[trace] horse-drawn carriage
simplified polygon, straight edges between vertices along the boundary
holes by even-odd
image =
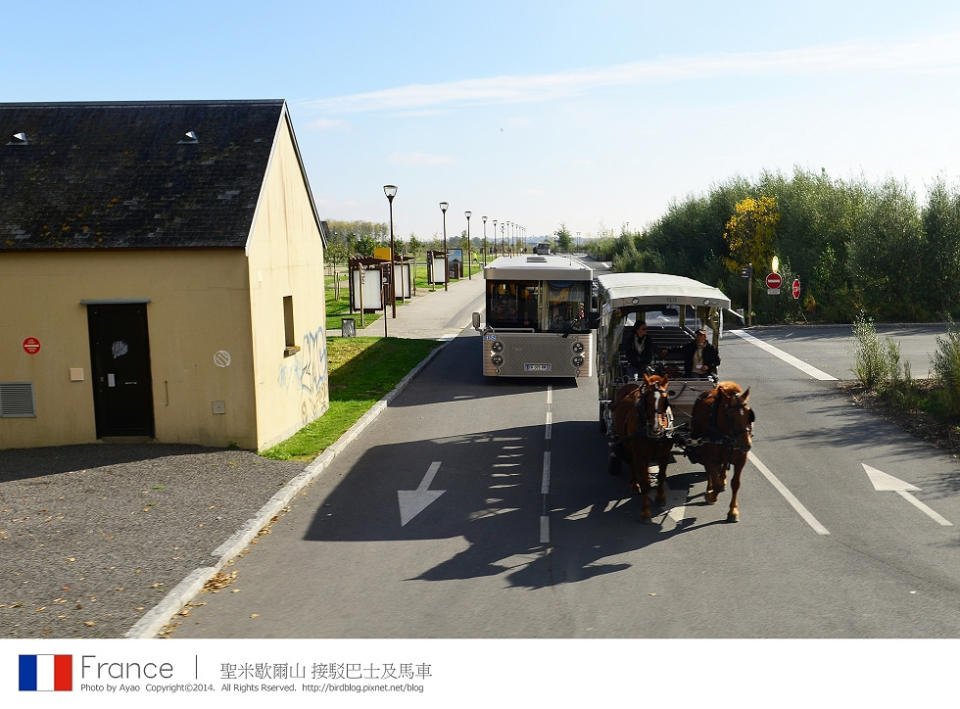
[[[688,278],[658,273],[618,273],[598,276],[600,321],[597,331],[597,364],[600,426],[608,441],[611,472],[618,472],[623,461],[632,467],[631,487],[641,498],[641,518],[650,519],[648,494],[652,488],[647,466],[655,462],[659,467],[656,501],[665,505],[666,468],[674,453],[681,453],[695,463],[703,463],[708,477],[706,501],[711,504],[725,487],[728,468],[734,466],[729,522],[738,520],[737,494],[740,476],[749,449],[753,414],[746,402],[750,395],[733,382],[720,382],[717,373],[724,313],[738,315],[729,310],[730,301],[720,290]],[[708,342],[696,347],[698,334],[705,335]],[[633,347],[644,350],[639,360]],[[639,330],[646,337],[634,338]]]

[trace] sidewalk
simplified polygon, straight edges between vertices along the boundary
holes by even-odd
[[[211,580],[229,574],[228,562],[244,551],[305,486],[322,473],[331,460],[345,448],[443,347],[439,348],[310,465],[265,459],[252,452],[167,444],[99,444],[0,451],[0,638],[153,638]],[[423,291],[397,309],[397,319],[386,317],[389,337],[450,340],[469,325],[472,311],[483,309],[484,278],[476,275],[432,292]],[[383,318],[357,334],[383,337]]]
[[[434,293],[427,289],[419,288],[417,294],[402,304],[398,303],[395,319],[391,317],[391,309],[387,307],[387,336],[408,339],[449,339],[471,324],[471,313],[484,309],[484,281],[482,273],[450,283],[446,291],[439,285]],[[384,336],[384,319],[381,312],[381,318],[361,328],[359,315],[355,316],[358,336]],[[330,330],[328,336],[341,336],[340,330]]]

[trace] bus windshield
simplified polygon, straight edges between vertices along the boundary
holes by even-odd
[[[588,320],[585,316],[590,283],[583,281],[537,281],[487,280],[487,323],[494,328],[515,328],[532,329],[538,332],[589,332]]]

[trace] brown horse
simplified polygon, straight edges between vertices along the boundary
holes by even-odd
[[[629,461],[631,469],[631,490],[641,498],[641,521],[648,522],[651,517],[648,497],[651,487],[648,469],[651,462],[656,461],[659,467],[656,503],[662,507],[666,502],[666,471],[673,443],[671,436],[672,413],[670,409],[667,387],[669,377],[643,374],[643,382],[630,382],[620,387],[615,394],[613,412],[613,432],[617,442],[617,447]]]
[[[738,495],[742,471],[752,444],[752,425],[755,419],[754,413],[748,405],[750,390],[742,391],[739,385],[731,381],[718,382],[715,388],[700,395],[692,409],[691,434],[695,442],[695,454],[706,469],[708,481],[705,499],[707,504],[713,504],[717,501],[718,493],[724,491],[729,467],[733,466],[733,476],[731,482],[731,499],[727,522],[737,522],[739,518]]]

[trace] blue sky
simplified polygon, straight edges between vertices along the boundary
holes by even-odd
[[[6,36],[2,45],[4,101],[29,101],[286,98],[322,219],[387,220],[384,183],[400,187],[394,206],[396,234],[428,238],[441,231],[440,201],[448,201],[447,234],[465,229],[464,210],[472,210],[471,235],[482,234],[481,216],[525,225],[527,235],[549,234],[562,223],[585,237],[626,224],[639,228],[663,214],[671,201],[706,193],[713,185],[735,176],[754,178],[763,170],[824,169],[835,179],[906,180],[922,200],[926,185],[939,176],[956,183],[960,150],[960,7],[952,2],[659,2],[362,2],[62,2],[38,2],[4,8]]]

